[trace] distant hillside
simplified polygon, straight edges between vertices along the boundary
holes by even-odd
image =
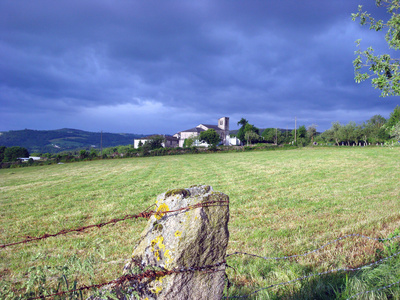
[[[40,153],[54,153],[82,148],[94,147],[100,149],[101,137],[101,133],[97,132],[96,133],[73,129],[63,128],[65,129],[53,130],[29,130],[29,129],[4,132],[0,132],[0,146],[4,146],[8,147],[15,146],[20,146],[26,148],[31,153],[39,152]],[[145,136],[141,134],[126,134],[102,133],[102,144],[103,148],[116,146],[133,144],[133,139]]]

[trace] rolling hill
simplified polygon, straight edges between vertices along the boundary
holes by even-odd
[[[31,153],[56,153],[64,151],[87,148],[93,147],[96,148],[101,148],[101,139],[103,148],[116,146],[133,144],[133,139],[145,136],[141,134],[115,133],[109,133],[91,132],[75,129],[63,128],[65,129],[51,130],[32,130],[28,129],[22,130],[13,130],[5,132],[0,132],[0,145],[8,147],[15,146],[20,146],[26,148]]]

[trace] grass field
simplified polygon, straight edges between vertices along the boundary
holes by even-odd
[[[228,253],[242,251],[270,257],[305,253],[345,234],[358,233],[375,237],[386,237],[400,227],[400,148],[333,147],[329,148],[306,148],[295,150],[202,154],[93,161],[49,166],[0,170],[0,244],[21,240],[25,237],[57,232],[62,229],[84,226],[139,212],[154,204],[157,195],[170,189],[188,187],[195,184],[206,184],[230,196],[230,238]],[[35,266],[69,266],[82,284],[98,283],[114,279],[120,274],[126,259],[132,251],[146,220],[133,220],[81,233],[74,233],[24,245],[15,246],[0,250],[0,277],[2,282],[17,287],[28,279]],[[321,272],[334,268],[359,266],[377,259],[377,248],[382,248],[382,243],[362,239],[350,238],[327,247],[322,251],[296,260],[268,261],[242,256],[230,256],[227,262],[237,270],[228,270],[232,285],[230,295],[242,295],[271,284],[287,281],[311,272]],[[321,280],[325,282],[347,280],[344,274],[315,280],[308,280],[263,291],[252,297],[261,299],[301,298],[298,293],[314,293]],[[355,287],[337,298],[363,290]],[[385,294],[377,293],[375,297],[385,299]],[[324,298],[320,295],[313,298]]]

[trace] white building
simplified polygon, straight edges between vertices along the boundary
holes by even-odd
[[[26,162],[30,160],[28,159],[32,159],[34,161],[39,161],[41,158],[40,157],[30,156],[27,158],[17,158],[23,162]]]
[[[209,129],[214,129],[220,136],[222,145],[239,145],[240,141],[236,137],[230,138],[229,133],[229,117],[223,117],[218,120],[217,125],[204,124],[200,124],[193,128],[181,131],[171,136],[164,135],[165,141],[165,145],[163,142],[163,147],[183,147],[185,139],[191,138],[195,140],[193,146],[201,146],[208,147],[208,143],[200,143],[198,139],[200,133]],[[134,140],[134,148],[138,149],[137,148],[145,143],[151,139],[154,135]]]
[[[179,147],[183,147],[185,139],[189,138],[193,138],[195,139],[199,137],[201,132],[210,129],[214,129],[220,136],[222,145],[229,145],[229,117],[223,117],[218,120],[218,125],[203,124],[199,124],[199,125],[193,128],[181,131],[173,135],[175,137],[179,140]],[[208,146],[206,143],[200,144],[196,142],[195,146]]]
[[[163,141],[162,145],[165,149],[166,147],[170,148],[174,148],[177,147],[178,143],[178,139],[172,136],[166,135],[151,135],[153,136],[149,136],[142,138],[138,139],[134,139],[134,147],[135,149],[139,148],[139,146],[143,145],[151,139],[156,136],[160,136],[164,138],[164,143]]]

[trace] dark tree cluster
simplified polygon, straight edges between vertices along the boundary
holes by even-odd
[[[16,146],[12,147],[0,146],[0,162],[14,162],[19,158],[27,158],[29,157],[29,153],[27,149],[22,147]]]

